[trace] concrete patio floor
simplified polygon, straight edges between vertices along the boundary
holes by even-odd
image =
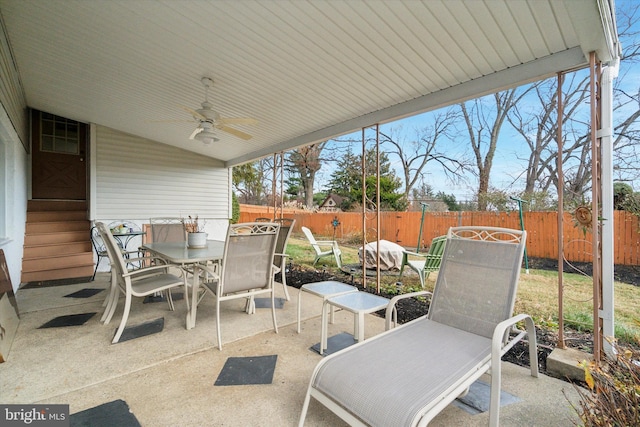
[[[303,296],[301,334],[296,333],[297,289],[289,288],[291,299],[277,313],[279,334],[273,333],[270,309],[258,309],[255,315],[245,315],[240,300],[226,303],[221,314],[223,351],[215,347],[215,312],[212,298],[207,298],[199,305],[196,328],[185,330],[186,305],[183,300],[176,301],[176,312],[169,311],[166,303],[142,304],[141,300],[134,301],[128,325],[164,317],[164,329],[159,333],[112,345],[111,339],[120,319],[122,302],[111,323],[105,326],[100,321],[105,291],[85,299],[68,298],[63,296],[85,288],[107,288],[109,275],[101,272],[94,282],[32,289],[21,289],[16,294],[21,320],[8,360],[0,366],[0,402],[4,404],[69,404],[71,414],[115,400],[123,399],[142,426],[292,426],[297,424],[310,377],[321,356],[309,348],[319,342],[321,299],[308,295]],[[568,400],[578,401],[572,384],[542,375],[537,379],[530,376],[527,369],[503,361],[503,391],[515,395],[520,401],[501,407],[500,421],[502,426],[572,426],[577,417]],[[228,357],[278,355],[272,383],[267,385],[213,386]],[[473,415],[455,405],[450,405],[429,424],[435,426],[480,426],[488,424],[488,412]],[[305,426],[341,426],[346,424],[312,399]],[[56,316],[96,312],[84,325],[42,329],[38,327]],[[347,312],[337,312],[335,324],[330,326],[330,336],[340,332],[352,332],[354,318]],[[366,337],[383,331],[383,319],[369,314],[366,319]],[[282,286],[277,285],[277,297],[283,297]]]

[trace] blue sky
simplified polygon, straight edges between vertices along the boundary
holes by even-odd
[[[518,153],[521,153],[519,157],[525,157],[529,149],[521,138],[506,121],[502,128],[492,168],[490,186],[505,190],[510,193],[514,193],[522,189],[524,185],[524,178],[518,179],[526,167],[526,159],[518,160]],[[425,181],[432,186],[435,192],[442,191],[448,194],[454,194],[459,201],[473,200],[477,185],[477,180],[473,174],[466,174],[466,183],[457,184],[450,182],[437,164],[433,162],[427,165]],[[418,115],[381,126],[381,130],[387,130],[391,127],[407,132],[407,139],[414,135],[416,128],[422,128],[430,122],[430,116],[438,111]],[[632,66],[623,62],[620,67],[620,83],[624,84],[626,90],[631,93],[638,93],[640,83],[640,67]],[[325,165],[317,176],[316,191],[323,191],[333,169],[333,165]],[[462,146],[467,147],[469,157],[472,151],[465,139],[462,135],[459,140],[453,142],[453,149],[459,152]],[[637,1],[623,0],[617,0],[616,5],[618,11],[633,5],[637,5]],[[359,139],[361,134],[357,132],[342,138]],[[640,191],[640,183],[630,182],[636,191]],[[361,150],[361,145],[353,146],[353,151],[358,154]],[[634,27],[640,31],[640,24],[637,18]],[[397,175],[401,177],[401,169],[397,169]],[[637,103],[629,108],[639,108]],[[585,69],[578,73],[588,73]],[[395,159],[391,158],[392,164]]]

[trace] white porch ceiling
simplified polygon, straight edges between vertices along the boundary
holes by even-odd
[[[608,63],[616,50],[610,0],[415,0],[275,1],[253,0],[179,1],[132,0],[0,0],[0,9],[29,106],[83,122],[94,123],[216,158],[231,166],[276,152],[334,137],[367,126],[397,119],[585,65],[590,51],[596,51],[599,59]],[[208,146],[188,138],[196,124],[182,106],[197,109],[204,98],[203,75],[215,80],[209,99],[223,117],[253,117],[259,124],[235,127],[254,136],[248,142],[218,130],[219,141]]]

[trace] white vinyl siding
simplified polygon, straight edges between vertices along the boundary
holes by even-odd
[[[227,220],[230,216],[229,181],[230,177],[229,170],[219,161],[187,151],[120,132],[101,126],[96,126],[95,185],[95,218],[124,218],[132,220],[147,220],[152,217],[186,217],[190,215],[197,215],[202,218]],[[198,141],[189,141],[194,144]]]

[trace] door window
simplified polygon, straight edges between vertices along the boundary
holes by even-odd
[[[41,127],[40,125],[41,133],[40,137],[41,145],[41,151],[64,154],[79,154],[80,140],[79,126],[78,122],[51,114],[42,112],[40,115]]]

